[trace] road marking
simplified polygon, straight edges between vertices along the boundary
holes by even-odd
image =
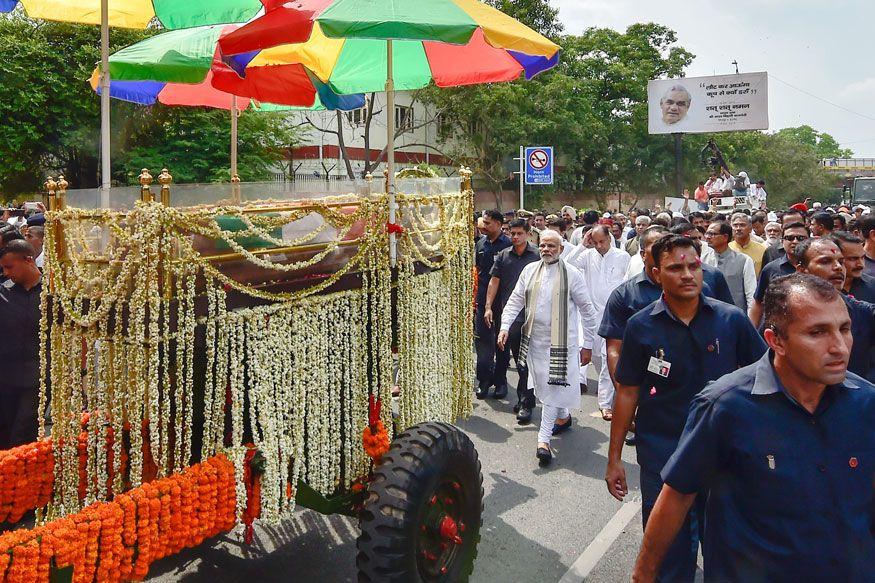
[[[637,514],[641,507],[641,500],[630,500],[622,505],[621,507],[572,565],[558,583],[580,583],[586,579],[614,542]]]

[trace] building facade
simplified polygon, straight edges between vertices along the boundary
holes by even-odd
[[[308,131],[303,144],[289,151],[285,167],[276,171],[276,179],[349,179],[344,151],[357,178],[364,176],[367,160],[371,162],[371,174],[385,172],[385,154],[378,165],[374,162],[382,155],[387,143],[386,128],[385,93],[375,93],[373,104],[368,93],[365,108],[340,113],[340,124],[343,137],[343,147],[336,133],[338,126],[337,111],[297,112],[293,114],[295,121]],[[431,106],[416,100],[414,92],[396,92],[395,125],[401,133],[395,139],[396,156],[396,170],[424,163],[437,167],[448,176],[457,173],[458,167],[446,153],[447,144],[441,144],[438,138],[442,121]],[[375,113],[369,116],[369,109]]]

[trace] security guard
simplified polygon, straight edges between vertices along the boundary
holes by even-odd
[[[849,314],[838,290],[821,278],[797,273],[773,281],[765,295],[765,338],[770,349],[758,362],[717,380],[695,398],[679,446],[661,473],[665,483],[648,524],[632,580],[652,582],[670,541],[701,490],[709,490],[706,512],[704,570],[705,580],[753,583],[779,581],[875,581],[875,538],[873,534],[875,463],[875,386],[846,370],[853,341]]]
[[[0,370],[4,371],[0,379],[0,449],[6,449],[34,441],[37,435],[40,374],[39,369],[39,333],[42,275],[35,263],[35,249],[24,240],[12,240],[0,252],[0,266],[9,279],[0,286]]]
[[[654,263],[650,250],[657,240],[668,235],[670,231],[658,224],[646,229],[640,236],[641,243],[640,252],[643,257],[645,265],[644,271],[622,284],[610,294],[606,305],[605,312],[598,333],[606,342],[609,370],[613,378],[622,347],[622,341],[627,323],[634,314],[661,297],[662,287],[650,277]],[[718,270],[703,264],[703,291],[705,295],[727,303],[732,303],[731,294],[725,279]]]
[[[500,251],[496,256],[490,273],[491,277],[487,293],[484,315],[485,323],[490,329],[500,323],[503,309],[510,297],[524,267],[530,263],[541,261],[538,249],[528,242],[529,224],[523,219],[516,219],[510,223],[512,247]],[[514,408],[518,423],[523,425],[530,422],[535,402],[534,391],[528,388],[528,377],[526,364],[519,359],[522,326],[524,322],[524,314],[520,313],[510,330],[508,346],[496,353],[496,358],[494,378],[497,386],[507,386],[506,374],[512,352],[516,360],[518,376],[517,393],[518,401]],[[504,396],[496,389],[495,398]]]
[[[606,479],[609,492],[621,501],[628,492],[621,454],[626,430],[638,406],[636,423],[637,449],[645,527],[662,486],[660,473],[677,446],[691,402],[707,383],[759,359],[767,348],[746,315],[735,306],[708,298],[702,294],[703,281],[702,266],[693,239],[680,235],[671,235],[657,241],[650,250],[654,263],[654,277],[663,288],[663,296],[630,318],[624,335],[622,351],[616,370],[617,392],[611,430]],[[674,582],[694,581],[704,502],[704,495],[672,543],[660,574],[660,580]]]
[[[860,301],[843,294],[843,299],[849,312],[854,340],[848,365],[848,370],[865,378],[871,382],[875,382],[875,304]],[[833,240],[829,238],[803,240],[794,251],[798,272],[814,275],[828,281],[841,293],[846,275],[842,253]]]
[[[490,272],[494,264],[494,259],[497,253],[512,246],[511,240],[501,232],[504,216],[497,209],[483,212],[483,226],[480,230],[484,236],[477,243],[475,249],[476,254],[475,263],[477,270],[477,287],[474,328],[475,332],[476,366],[476,373],[478,384],[475,395],[479,399],[487,398],[492,385],[496,388],[496,398],[504,397],[507,392],[506,384],[502,385],[501,380],[495,378],[495,362],[497,350],[496,342],[497,330],[486,325],[484,316],[488,286],[491,277]]]

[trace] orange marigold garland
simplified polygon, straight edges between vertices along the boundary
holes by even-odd
[[[236,524],[235,472],[232,462],[221,454],[194,466],[181,473],[149,483],[116,497],[114,501],[95,503],[72,515],[52,521],[34,529],[13,531],[0,535],[0,579],[11,582],[47,580],[52,565],[62,568],[72,565],[74,583],[135,580],[144,578],[153,562],[229,530]]]
[[[375,463],[379,461],[386,452],[388,452],[390,445],[390,439],[387,431],[380,417],[382,405],[382,400],[376,398],[373,394],[369,396],[368,417],[369,423],[363,432],[363,446],[366,453]]]

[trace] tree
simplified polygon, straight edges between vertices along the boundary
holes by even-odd
[[[99,59],[99,31],[98,27],[37,21],[16,12],[0,18],[0,78],[0,132],[0,192],[4,196],[40,191],[47,175],[63,173],[73,189],[98,186],[100,118],[99,99],[87,82]],[[112,104],[112,133],[113,181],[120,184],[137,183],[134,179],[142,166],[156,170],[167,165],[178,181],[229,180],[230,121],[227,112],[195,108],[145,107],[114,100]],[[267,179],[270,174],[270,166],[282,158],[285,150],[297,142],[301,133],[285,121],[287,114],[245,112],[240,120],[240,174],[244,180]],[[155,34],[155,30],[139,31],[111,29],[110,50],[115,51]]]
[[[778,131],[778,134],[793,140],[799,143],[808,145],[812,147],[819,160],[834,158],[849,158],[853,156],[852,150],[841,148],[838,142],[830,134],[819,132],[806,124],[795,128],[785,128]]]
[[[130,131],[125,137],[126,147],[116,158],[119,167],[126,170],[122,182],[135,185],[139,168],[170,168],[176,182],[227,182],[230,177],[230,120],[228,112],[203,108],[171,107],[156,105],[131,118],[122,131]],[[238,173],[244,182],[269,179],[273,168],[285,158],[286,150],[300,141],[301,130],[292,125],[287,114],[280,112],[263,112],[249,109],[240,115],[238,129]],[[136,121],[143,116],[149,123],[139,127]]]
[[[31,192],[40,189],[47,173],[63,172],[72,186],[96,186],[97,181],[99,126],[99,102],[87,82],[95,65],[99,60],[99,31],[97,27],[45,22],[30,20],[17,12],[0,19],[0,79],[0,156],[4,162],[0,169],[0,190],[4,193]],[[113,29],[110,37],[112,51],[145,38],[154,32]]]
[[[608,29],[589,29],[581,36],[564,36],[556,39],[564,51],[559,66],[531,81],[429,92],[429,98],[443,114],[442,138],[454,147],[457,157],[462,158],[468,151],[471,165],[480,183],[498,195],[510,177],[507,163],[522,144],[549,144],[555,146],[561,171],[557,173],[556,189],[594,194],[604,202],[608,195],[631,189],[647,189],[666,182],[666,177],[673,174],[673,157],[664,152],[665,144],[647,135],[646,81],[661,76],[680,76],[694,56],[677,45],[675,33],[664,26],[653,24],[635,24],[624,33]]]

